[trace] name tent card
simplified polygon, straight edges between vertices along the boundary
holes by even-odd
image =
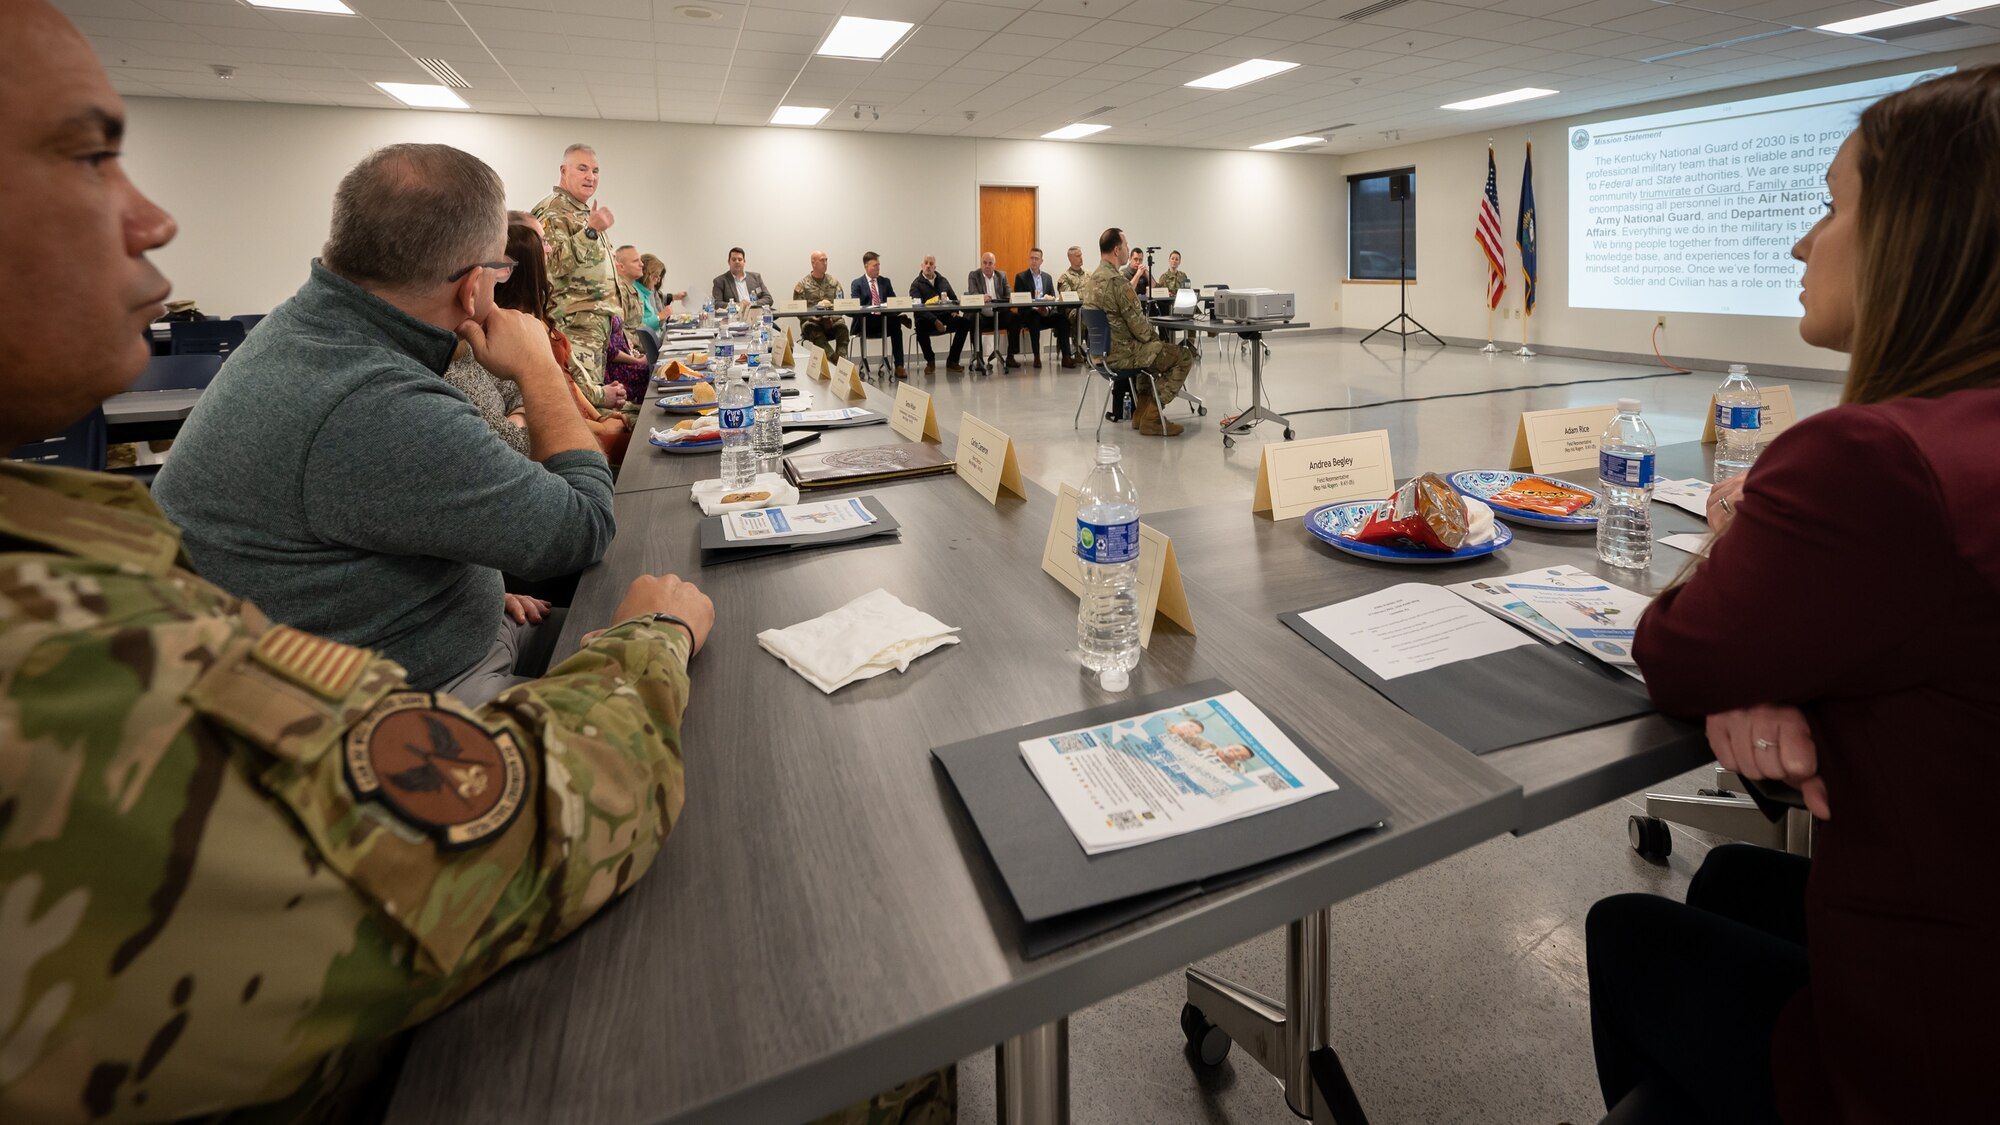
[[[1163,615],[1192,635],[1195,628],[1170,537],[1141,521],[1139,559],[1139,616],[1141,624],[1141,648],[1148,647],[1157,618]],[[1059,493],[1045,544],[1042,570],[1062,582],[1079,600],[1083,594],[1081,564],[1077,557],[1076,514],[1081,493],[1075,486],[1063,484]]]
[[[809,341],[804,341],[803,345],[806,353],[805,375],[810,378],[824,380],[829,378],[825,350],[819,346]]]
[[[973,307],[986,305],[987,301],[987,297],[983,294],[970,294],[960,299],[959,304],[963,306]]]
[[[1025,498],[1025,487],[1014,447],[1009,436],[968,413],[962,413],[954,460],[958,463],[958,475],[991,503],[996,503],[1002,486]]]
[[[1380,499],[1393,491],[1395,478],[1391,462],[1389,434],[1385,429],[1365,432],[1265,445],[1253,501],[1253,512],[1270,512],[1273,520],[1280,521],[1299,517],[1322,504],[1361,499]]]
[[[841,359],[837,366],[837,384],[846,396],[851,399],[861,399],[866,397],[866,389],[857,367],[851,360]]]
[[[912,299],[907,296],[892,296],[884,299],[884,307],[891,309],[908,309],[912,307]]]
[[[846,311],[859,310],[863,305],[859,298],[836,298],[833,302],[833,310],[838,311]]]
[[[794,341],[792,327],[788,322],[782,330],[781,358],[779,363],[786,368],[795,368]]]
[[[941,434],[937,423],[931,394],[905,381],[900,384],[890,416],[890,424],[897,433],[909,441],[941,441]]]
[[[1522,413],[1509,468],[1527,468],[1536,473],[1561,473],[1596,469],[1598,464],[1598,437],[1617,414],[1615,403],[1602,405],[1527,412]]]
[[[777,302],[777,311],[784,312],[801,312],[806,309],[807,303],[804,299],[791,299]]]
[[[1796,412],[1790,387],[1785,385],[1760,388],[1761,399],[1759,445],[1767,444],[1796,421]],[[1712,395],[1701,439],[1703,444],[1713,444],[1716,440],[1714,421],[1714,399]]]

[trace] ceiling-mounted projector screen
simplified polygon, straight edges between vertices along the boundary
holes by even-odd
[[[1790,257],[1791,247],[1822,214],[1827,167],[1863,109],[1881,97],[1952,69],[1946,68],[1576,127],[1569,130],[1569,302],[1571,307],[1797,317],[1800,265]]]

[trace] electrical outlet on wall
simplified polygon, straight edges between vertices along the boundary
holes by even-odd
[[[1666,328],[1667,324],[1667,320],[1663,313],[1657,317],[1656,327],[1662,329]]]

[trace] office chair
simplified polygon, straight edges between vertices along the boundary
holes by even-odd
[[[267,314],[238,314],[229,318],[230,320],[242,324],[246,333],[254,328]]]
[[[223,321],[175,322],[170,325],[170,356],[205,354],[225,357],[244,341],[247,332],[245,326],[236,320]]]
[[[216,354],[178,354],[153,357],[138,377],[127,387],[126,391],[153,391],[183,389],[205,389],[213,380],[222,365],[222,357]]]
[[[1143,368],[1113,369],[1107,362],[1110,332],[1108,317],[1103,310],[1086,306],[1079,309],[1085,334],[1086,358],[1090,370],[1105,380],[1107,389],[1105,414],[1109,414],[1116,397],[1128,396],[1133,377],[1143,376],[1153,388],[1154,398],[1158,400],[1157,385],[1151,372]],[[1087,399],[1089,386],[1086,380],[1073,421],[1073,430],[1079,426],[1082,407]],[[1095,433],[1100,440],[1103,420],[1102,414]]]
[[[23,444],[8,452],[7,459],[38,464],[98,471],[105,470],[107,457],[107,424],[101,408],[97,408],[61,433],[41,441]]]
[[[656,366],[659,361],[660,347],[658,339],[651,330],[642,326],[631,329],[633,339],[646,359],[649,368]]]
[[[1643,858],[1663,863],[1671,853],[1672,843],[1667,821],[1800,856],[1811,856],[1814,822],[1797,791],[1781,783],[1756,782],[1754,786],[1717,764],[1714,787],[1698,789],[1695,794],[1647,793],[1645,815],[1632,815],[1628,821],[1629,843]]]

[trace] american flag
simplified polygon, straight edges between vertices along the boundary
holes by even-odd
[[[1497,308],[1506,287],[1505,253],[1502,241],[1501,219],[1497,191],[1497,178],[1493,151],[1489,145],[1488,175],[1476,225],[1475,237],[1485,254],[1489,267],[1488,298],[1489,308]]]

